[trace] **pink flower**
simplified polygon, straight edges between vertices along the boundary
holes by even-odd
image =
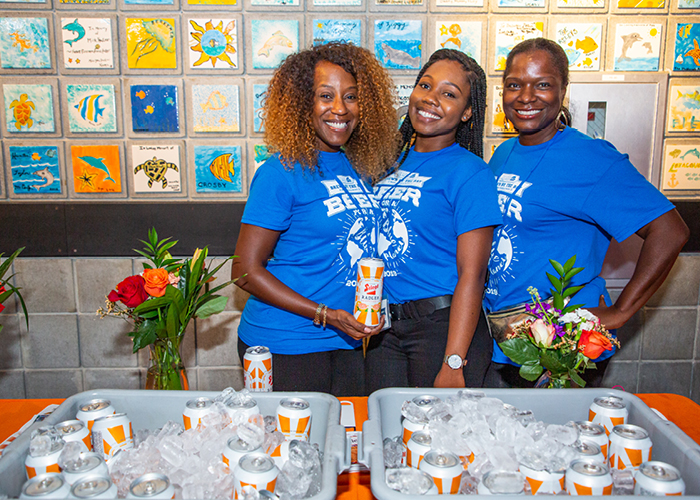
[[[536,343],[541,345],[545,347],[549,347],[554,339],[555,333],[555,329],[552,325],[546,324],[542,319],[538,319],[530,325],[530,331]]]
[[[170,285],[175,286],[177,286],[180,280],[180,276],[175,275],[172,271],[168,275],[168,280]]]

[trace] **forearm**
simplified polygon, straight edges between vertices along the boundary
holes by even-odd
[[[448,337],[444,355],[458,354],[465,359],[477,325],[479,317],[483,292],[483,281],[463,278],[459,280],[454,292],[450,311]]]

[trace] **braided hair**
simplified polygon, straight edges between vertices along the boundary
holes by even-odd
[[[458,144],[479,157],[483,159],[483,135],[485,119],[487,83],[485,73],[476,61],[461,51],[450,49],[440,49],[432,54],[428,62],[423,66],[418,75],[415,85],[419,82],[428,68],[438,61],[446,60],[455,61],[461,64],[466,73],[470,86],[470,100],[469,105],[472,111],[471,117],[465,122],[460,122],[456,130],[455,140]],[[407,114],[400,128],[401,139],[400,158],[397,168],[405,161],[409,151],[415,131],[408,115]]]

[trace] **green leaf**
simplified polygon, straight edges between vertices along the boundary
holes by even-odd
[[[558,351],[552,350],[544,350],[540,352],[540,361],[543,366],[554,374],[558,374],[567,371],[568,367],[562,363],[561,355]]]
[[[582,284],[581,286],[577,286],[569,287],[564,291],[562,296],[565,298],[571,296],[572,296],[585,287]]]
[[[156,333],[158,325],[157,321],[147,320],[142,323],[132,332],[128,335],[133,337],[133,352],[136,353],[141,349],[155,342],[157,337]]]
[[[550,264],[552,265],[559,276],[563,276],[566,274],[562,265],[556,261],[552,259],[549,259]]]
[[[582,267],[577,267],[579,268],[574,268],[568,271],[564,277],[567,281],[571,280],[572,277],[584,270],[584,268]]]
[[[179,313],[176,309],[175,304],[171,304],[167,311],[166,328],[166,333],[168,338],[173,338],[177,337],[180,328]]]
[[[21,247],[11,254],[0,266],[0,278],[2,278],[7,271],[7,270],[17,256],[23,251],[25,247]],[[3,254],[0,254],[1,259]]]
[[[576,255],[573,256],[567,260],[563,267],[565,273],[568,273],[572,268],[575,263],[576,259]]]
[[[227,303],[228,297],[220,296],[215,296],[210,300],[209,300],[200,306],[195,312],[195,316],[199,318],[207,318],[213,314],[217,314],[223,311]]]
[[[522,365],[528,362],[539,360],[539,350],[530,342],[521,338],[513,338],[500,343],[499,346],[506,356],[507,356],[516,363]]]
[[[584,304],[570,304],[565,307],[566,308],[560,309],[562,310],[562,314],[566,314],[566,313],[575,311],[577,309],[584,307]]]
[[[557,292],[562,293],[562,283],[560,280],[549,273],[546,273],[547,276],[550,282],[554,287]]]
[[[572,381],[582,388],[585,387],[586,383],[579,375],[575,370],[571,369],[570,369],[568,373]]]
[[[555,291],[556,292],[552,294],[553,298],[553,304],[554,308],[561,310],[564,306],[564,302],[562,297],[559,293]]]
[[[529,362],[524,364],[520,368],[519,373],[521,377],[527,380],[531,381],[535,381],[541,374],[543,370],[542,366],[535,362]]]
[[[144,312],[154,310],[167,305],[172,301],[165,295],[161,297],[154,297],[144,302],[138,306],[134,310],[134,314],[139,315]]]

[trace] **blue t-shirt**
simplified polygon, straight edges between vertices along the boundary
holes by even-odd
[[[319,152],[319,164],[314,174],[304,170],[298,165],[291,171],[284,168],[276,155],[263,164],[254,175],[242,222],[280,232],[280,236],[266,268],[284,284],[312,301],[326,304],[330,308],[353,312],[357,261],[372,254],[373,209],[371,203],[371,190],[364,187],[344,153],[331,153]],[[251,296],[246,305],[241,318],[237,335],[248,345],[265,345],[275,354],[297,354],[356,348],[360,343],[330,326],[325,329],[314,325],[311,319],[280,309]]]
[[[571,128],[567,128],[546,143],[533,146],[522,146],[516,137],[501,145],[494,154],[489,165],[496,174],[499,203],[505,223],[495,231],[489,266],[490,277],[484,299],[485,310],[492,312],[530,301],[528,287],[534,286],[543,298],[549,297],[550,284],[545,273],[555,274],[548,259],[563,263],[576,254],[576,267],[584,267],[583,271],[574,277],[570,286],[585,285],[571,300],[590,308],[599,305],[599,296],[604,295],[607,305],[611,304],[604,279],[599,276],[611,237],[623,241],[654,219],[675,207],[634,168],[626,154],[619,153],[610,142],[591,138]],[[503,363],[510,361],[494,343],[493,361]],[[613,351],[607,351],[597,360],[602,360],[612,355]]]
[[[435,152],[421,153],[411,150],[401,168],[374,187],[375,197],[381,209],[378,253],[385,263],[385,290],[390,303],[400,303],[453,293],[458,279],[456,256],[458,236],[474,229],[502,224],[502,219],[498,206],[493,174],[482,160],[457,144]]]

